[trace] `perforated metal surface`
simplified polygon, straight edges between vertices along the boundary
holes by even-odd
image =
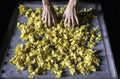
[[[98,17],[98,18],[93,20],[92,22],[93,26],[95,26],[100,27],[103,38],[103,39],[95,48],[99,51],[99,55],[101,60],[100,66],[97,70],[97,72],[92,73],[88,75],[83,75],[79,74],[74,76],[68,76],[70,75],[60,78],[63,79],[118,79],[113,58],[112,53],[110,46],[109,40],[106,28],[104,21],[102,12],[101,7],[101,5],[96,4],[84,3],[80,3],[79,7],[80,9],[87,8],[92,8],[96,10]],[[17,21],[24,22],[28,21],[27,20],[26,18],[19,15],[18,12],[17,8],[14,11],[14,13],[12,17],[12,19],[10,23],[9,28],[13,28],[8,31],[11,32],[11,36],[9,40],[10,40],[8,45],[6,45],[7,49],[4,53],[6,53],[4,59],[3,63],[1,67],[0,76],[0,78],[16,78],[18,79],[19,78],[21,79],[26,78],[24,79],[28,78],[29,73],[27,72],[29,71],[18,71],[16,70],[16,66],[15,66],[11,64],[10,65],[9,59],[13,57],[14,53],[14,50],[17,44],[23,43],[19,37],[20,36],[20,32],[17,27],[16,24]],[[37,7],[42,7],[42,3],[40,2],[23,2],[24,5],[28,7],[32,7],[30,8],[35,9]],[[55,79],[54,74],[53,76],[52,72],[48,72],[48,73],[44,75],[37,76],[34,78],[45,79]],[[54,5],[56,5],[60,7],[64,5],[64,3],[54,3]],[[17,7],[19,6],[15,6]]]

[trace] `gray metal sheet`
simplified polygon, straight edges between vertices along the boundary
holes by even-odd
[[[92,23],[94,27],[95,26],[100,27],[101,30],[100,31],[102,34],[103,40],[95,47],[99,52],[100,50],[99,55],[101,59],[101,63],[99,68],[98,68],[97,72],[94,72],[88,75],[83,75],[79,74],[74,76],[67,76],[59,78],[61,79],[118,79],[118,78],[114,61],[110,45],[109,38],[108,36],[106,27],[104,19],[103,14],[101,7],[101,5],[97,3],[86,3],[82,2],[84,3],[78,3],[80,4],[79,7],[80,9],[87,8],[92,8],[96,10],[96,13],[98,17],[97,19],[93,19]],[[16,25],[17,21],[24,22],[28,21],[27,20],[26,18],[19,15],[18,12],[18,6],[16,6],[15,11],[14,9],[13,15],[10,22],[7,33],[8,36],[9,34],[9,37],[6,36],[6,39],[9,39],[7,45],[5,45],[2,47],[5,55],[0,71],[0,78],[17,78],[17,79],[20,78],[28,78],[29,72],[27,71],[16,71],[16,66],[10,64],[9,59],[13,57],[14,53],[14,50],[17,44],[23,43],[19,37],[20,36],[20,32],[17,27]],[[42,3],[40,2],[25,2],[21,3],[28,7],[32,7],[30,8],[35,9],[37,7],[42,7]],[[50,73],[47,74],[34,77],[40,79],[55,79],[54,75]],[[60,7],[67,3],[54,3],[54,5],[60,6]],[[4,42],[7,42],[7,41],[5,41],[2,43],[4,44]]]

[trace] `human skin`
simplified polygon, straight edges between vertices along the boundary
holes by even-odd
[[[47,25],[48,26],[50,27],[56,25],[57,21],[57,15],[55,11],[51,2],[51,0],[42,0],[43,6],[43,13],[42,18],[43,20]]]
[[[70,26],[75,27],[73,26],[78,25],[79,25],[79,21],[77,15],[76,8],[78,0],[69,0],[69,2],[65,11],[63,15],[64,19],[64,26],[67,26],[65,25]],[[56,25],[57,21],[57,16],[55,11],[51,2],[51,0],[42,0],[43,6],[43,21],[50,27],[54,25]]]
[[[78,0],[69,0],[69,2],[63,16],[65,18],[64,21],[64,25],[68,24],[66,25],[70,26],[75,27],[73,26],[78,25],[79,25],[79,21],[77,15],[76,8]]]

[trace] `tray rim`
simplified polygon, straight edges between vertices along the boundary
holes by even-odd
[[[12,24],[13,25],[12,21],[16,18],[12,18],[14,17],[12,16],[9,21],[8,25],[4,38],[1,40],[3,40],[1,45],[0,46],[0,52],[5,52],[5,54],[4,55],[0,55],[0,76],[1,74],[2,67],[4,62],[3,62],[6,57],[7,53],[6,54],[6,49],[10,48],[9,47],[10,37],[11,39],[12,34],[11,33],[13,32],[9,33],[12,29],[14,27],[15,27],[14,25],[11,29]],[[119,79],[119,77],[116,64],[115,65],[115,60],[113,56],[113,52],[111,48],[111,44],[109,40],[108,30],[107,30],[105,21],[104,17],[104,13],[102,9],[101,4],[102,3],[94,2],[89,3],[85,2],[80,2],[81,4],[85,4],[83,3],[88,4],[95,4],[100,6],[99,8],[102,12],[102,14],[98,20],[100,24],[101,23],[100,19],[104,20],[103,21],[103,25],[106,27],[104,27],[106,30],[105,34],[106,33],[108,38],[107,41],[109,45],[109,47],[107,49],[112,53],[110,53],[112,58],[112,62],[114,69],[115,74],[116,72],[116,78],[114,79]],[[18,4],[26,3],[29,4],[30,2],[30,5],[32,1],[20,1],[15,4],[18,6]],[[16,10],[15,9],[18,7],[15,6],[13,10],[12,15],[14,15],[18,13],[14,11]],[[37,1],[33,1],[33,3],[38,3],[39,2],[41,5],[42,2],[41,1]],[[110,66],[110,62],[108,60],[108,56],[107,58],[107,63],[109,63],[108,66]],[[61,4],[63,4],[64,3],[64,4],[68,2],[58,2]],[[105,43],[107,42],[104,42],[104,44],[105,48],[106,48]],[[57,2],[52,2],[54,4]],[[102,35],[104,35],[103,32]],[[109,71],[111,74],[110,70]],[[104,50],[106,51],[106,49]],[[109,69],[111,69],[110,67]]]

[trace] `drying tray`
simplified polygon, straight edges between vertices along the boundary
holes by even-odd
[[[99,68],[98,67],[97,72],[94,72],[90,74],[86,75],[79,74],[74,76],[67,76],[59,78],[61,79],[118,79],[118,77],[114,60],[112,53],[108,35],[106,27],[102,10],[101,5],[100,3],[91,3],[81,2],[79,3],[79,7],[80,9],[87,8],[93,8],[95,11],[98,18],[92,20],[92,25],[95,26],[99,27],[103,38],[101,42],[95,47],[99,52],[100,60],[101,60]],[[13,14],[11,18],[10,24],[9,24],[5,38],[1,47],[0,54],[1,52],[0,59],[1,63],[0,68],[0,78],[4,78],[6,79],[10,78],[13,79],[27,79],[29,74],[29,72],[27,71],[18,71],[16,70],[16,66],[11,64],[8,60],[14,56],[14,50],[17,45],[23,43],[21,39],[19,38],[20,34],[20,30],[17,27],[17,22],[20,21],[22,23],[27,21],[27,19],[19,14],[18,11],[18,7],[21,2],[19,2],[17,6],[15,8],[13,12]],[[43,7],[41,2],[37,1],[33,2],[22,2],[22,4],[33,9],[35,9],[37,7]],[[50,73],[46,73],[48,74],[37,76],[34,77],[37,79],[55,79],[55,77]],[[60,7],[68,3],[64,2],[53,2],[53,4],[58,6]]]

